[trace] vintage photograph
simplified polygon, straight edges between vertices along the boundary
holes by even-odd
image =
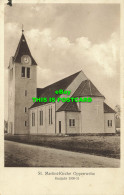
[[[5,91],[4,94],[5,103],[4,116],[4,167],[42,167],[99,168],[120,168],[120,138],[121,134],[120,125],[120,114],[121,110],[120,103],[120,4],[100,4],[66,3],[56,4],[45,3],[37,4],[15,3],[11,6],[5,4],[4,11],[4,84]]]

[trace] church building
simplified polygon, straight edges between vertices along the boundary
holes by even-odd
[[[102,133],[115,133],[115,111],[111,108],[104,102],[105,98],[89,79],[87,77],[82,70],[76,73],[43,88],[37,88],[37,64],[32,55],[29,48],[23,32],[16,51],[14,57],[11,57],[8,69],[9,69],[9,92],[8,99],[9,97],[8,112],[8,121],[9,133],[14,134],[65,134]],[[57,99],[58,97],[62,98],[63,97],[91,97],[93,102],[58,102]],[[54,102],[37,102],[33,103],[32,97],[45,97],[48,99],[53,97],[57,100]],[[60,89],[70,91],[71,91],[70,95],[64,94],[55,94],[55,91]]]

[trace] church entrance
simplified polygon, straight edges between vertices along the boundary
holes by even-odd
[[[61,135],[61,121],[59,121],[59,132]]]

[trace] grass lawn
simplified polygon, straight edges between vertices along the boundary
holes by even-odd
[[[29,144],[42,146],[56,148],[64,150],[74,151],[78,152],[83,153],[93,154],[103,156],[120,159],[120,136],[118,135],[90,135],[70,136],[60,136],[32,135],[5,135],[5,140],[8,140],[23,143]]]

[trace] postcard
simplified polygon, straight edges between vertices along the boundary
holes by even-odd
[[[123,104],[124,91],[123,88],[124,79],[123,56],[123,2],[119,1],[68,1],[51,1],[21,0],[19,1],[9,0],[7,1],[1,1],[0,16],[1,14],[0,31],[0,51],[1,77],[0,81],[1,89],[1,114],[0,151],[1,155],[0,164],[0,195],[79,195],[124,195],[123,144]]]

